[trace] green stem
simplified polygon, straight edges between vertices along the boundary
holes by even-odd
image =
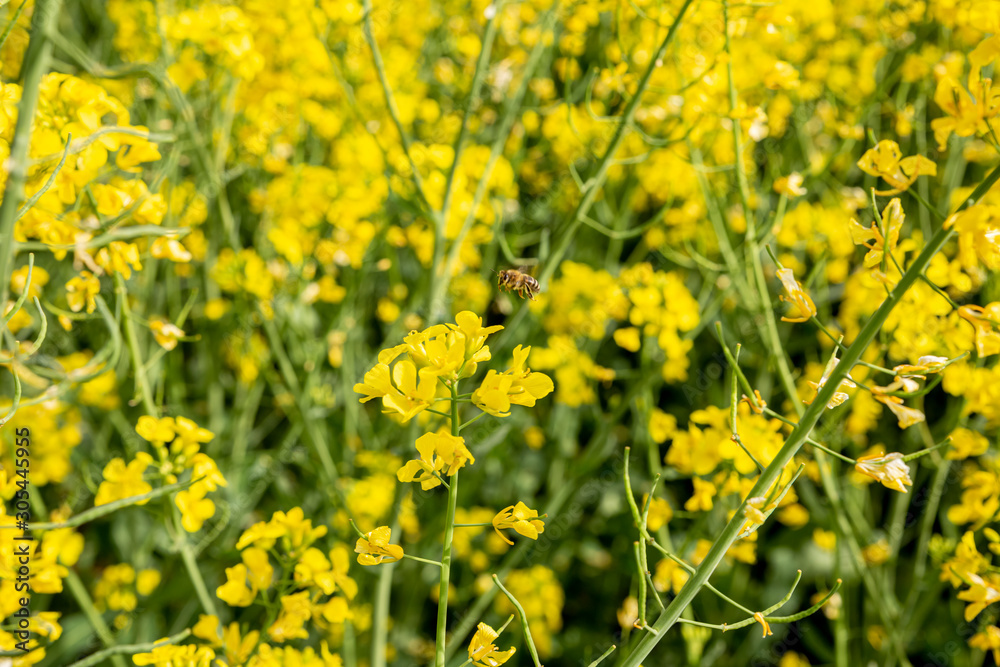
[[[187,534],[181,524],[177,508],[172,503],[171,505],[176,531],[175,542],[203,609],[208,614],[218,616],[213,599],[208,590],[197,563],[192,545],[187,538]]]
[[[96,609],[90,596],[84,585],[74,570],[70,569],[64,581],[104,646],[111,649],[114,645],[114,638],[111,632],[100,613]],[[115,667],[125,667],[126,663],[119,654],[115,654],[109,657]]]
[[[806,439],[819,420],[837,388],[849,369],[856,363],[873,340],[887,318],[922,272],[951,236],[948,230],[940,229],[929,241],[896,286],[874,314],[868,320],[818,393],[812,404],[806,410],[780,450],[760,476],[747,497],[763,495],[778,479],[783,469],[805,443]],[[730,520],[692,576],[653,626],[661,635],[646,635],[624,662],[623,667],[638,667],[657,644],[663,631],[673,626],[718,566],[727,551],[737,538],[743,519],[742,505]],[[973,203],[1000,175],[998,167],[968,200]]]
[[[17,212],[25,197],[25,185],[29,163],[28,154],[31,132],[39,95],[40,81],[48,68],[53,45],[46,35],[55,28],[60,12],[62,0],[37,0],[33,10],[30,38],[21,69],[22,88],[16,123],[5,168],[8,173],[0,210],[0,304],[7,303],[14,256],[14,229]]]
[[[190,629],[186,629],[181,632],[169,637],[153,642],[138,644],[125,644],[111,647],[93,654],[70,665],[69,667],[89,667],[100,664],[107,659],[114,661],[117,657],[116,664],[121,661],[121,654],[136,654],[150,651],[160,647],[178,643],[188,637],[191,633]]]
[[[119,296],[122,307],[122,326],[124,330],[126,342],[130,355],[136,382],[142,402],[143,407],[147,415],[158,417],[159,412],[153,400],[149,381],[141,355],[137,336],[134,324],[134,317],[128,301],[128,295],[123,276],[116,272],[114,276],[116,285],[116,291]]]
[[[536,649],[531,634],[527,618],[522,606],[517,600],[502,584],[495,573],[492,577],[496,585],[505,595],[513,605],[517,611],[529,652],[532,658],[535,667],[541,667]]]
[[[694,0],[685,0],[665,37],[641,78],[634,94],[628,103],[620,121],[594,176],[589,180],[590,184],[577,206],[562,227],[564,227],[538,281],[545,287],[553,276],[582,222],[596,198],[606,179],[615,155],[623,142],[632,124],[644,93],[654,72],[665,56],[668,47],[673,40],[685,14]]]
[[[451,477],[446,514],[439,589],[435,654],[435,667],[446,667],[447,606],[449,592],[452,546],[457,500],[459,470]],[[457,400],[457,383],[450,385],[451,395],[451,427],[453,436],[459,436],[459,404]]]

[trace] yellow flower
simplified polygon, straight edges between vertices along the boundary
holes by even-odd
[[[694,488],[692,496],[686,501],[684,506],[686,511],[707,511],[711,510],[714,504],[713,499],[717,491],[715,485],[710,482],[694,477],[692,480]]]
[[[170,351],[176,348],[179,339],[185,336],[185,332],[175,325],[161,318],[155,318],[150,321],[150,328],[157,343],[166,350]]]
[[[84,270],[77,276],[68,281],[65,286],[67,293],[67,301],[70,308],[73,312],[79,312],[85,308],[87,313],[93,313],[96,307],[96,297],[100,291],[100,281],[89,271]]]
[[[134,244],[118,241],[113,241],[106,247],[100,249],[95,257],[96,264],[110,274],[116,272],[121,274],[123,278],[127,280],[131,278],[132,270],[142,270],[138,247]]]
[[[1000,353],[1000,302],[994,302],[985,307],[974,305],[966,305],[958,308],[958,314],[972,325],[975,330],[977,353],[980,358]]]
[[[857,459],[855,469],[860,473],[879,481],[886,487],[904,493],[908,492],[904,486],[912,486],[912,480],[910,479],[908,466],[902,460],[903,454],[896,452],[885,455],[868,455]]]
[[[508,506],[496,514],[492,520],[496,533],[506,542],[511,545],[515,544],[502,533],[500,529],[512,528],[518,533],[533,540],[537,540],[539,534],[544,532],[544,522],[538,516],[538,512],[527,507],[524,503],[519,501],[516,505]]]
[[[957,598],[971,603],[966,607],[964,615],[966,621],[970,622],[982,611],[988,606],[1000,600],[1000,581],[994,576],[986,580],[975,574],[969,574],[970,588],[958,593]]]
[[[792,198],[802,196],[806,194],[807,190],[802,187],[803,180],[803,176],[797,172],[793,172],[787,176],[782,177],[776,180],[773,185],[774,191],[787,197]]]
[[[194,533],[201,530],[205,520],[211,518],[215,512],[215,503],[211,500],[204,497],[208,490],[203,484],[195,484],[188,489],[178,492],[175,498],[175,503],[182,515],[182,525],[186,531]]]
[[[385,562],[391,563],[402,559],[404,554],[403,549],[399,545],[389,544],[391,537],[391,529],[387,526],[381,526],[371,531],[357,541],[354,551],[359,554],[358,561],[361,565],[375,565]]]
[[[918,155],[901,158],[901,149],[895,141],[885,140],[879,142],[874,148],[868,150],[857,163],[858,167],[867,174],[882,178],[894,188],[888,191],[876,191],[877,195],[886,196],[897,194],[909,188],[920,175],[936,175],[936,163],[926,158]]]
[[[886,239],[883,235],[877,221],[873,221],[869,228],[862,227],[853,217],[850,223],[850,234],[855,245],[863,245],[869,248],[869,252],[864,256],[864,267],[870,268],[880,264],[886,249]],[[888,250],[891,254],[896,246],[905,217],[899,198],[893,198],[882,212],[881,216],[888,235]]]
[[[43,268],[36,265],[31,269],[31,284],[28,291],[28,298],[40,297],[42,292],[41,288],[49,282],[49,273]],[[29,266],[24,266],[12,272],[10,281],[11,291],[17,294],[23,294],[27,280]]]
[[[227,582],[216,589],[217,596],[231,606],[238,607],[247,607],[253,602],[257,591],[247,586],[247,566],[241,563],[231,568],[226,568]]]
[[[144,569],[137,574],[136,581],[136,590],[141,596],[146,596],[153,592],[159,585],[161,581],[161,576],[160,572],[154,569]]]
[[[982,631],[974,635],[968,642],[970,647],[979,649],[983,651],[991,650],[995,664],[1000,664],[1000,627],[994,626],[988,626]]]
[[[283,642],[293,639],[304,639],[309,636],[309,632],[304,626],[312,614],[310,592],[306,590],[296,594],[283,596],[281,600],[281,613],[267,631],[268,636],[278,642]]]
[[[813,301],[797,282],[791,269],[779,269],[776,274],[781,281],[788,295],[787,299],[784,295],[779,296],[780,300],[788,302],[793,306],[787,315],[782,317],[782,321],[791,322],[804,322],[816,315],[817,311]]]
[[[760,623],[762,626],[762,636],[765,638],[773,634],[770,628],[769,624],[761,612],[754,612],[753,617],[754,621]]]
[[[669,504],[666,500],[654,497],[649,503],[649,507],[647,517],[647,529],[652,532],[656,532],[663,526],[670,522],[673,517],[673,511]],[[647,503],[647,497],[643,497],[643,503]]]
[[[887,396],[874,393],[874,398],[888,407],[898,420],[898,426],[901,428],[907,428],[915,424],[925,421],[925,415],[919,410],[902,405],[902,398],[895,396]]]
[[[365,374],[364,382],[354,385],[354,391],[366,395],[359,400],[363,403],[381,397],[385,413],[398,413],[405,422],[434,404],[438,383],[437,376],[432,368],[422,368],[419,372],[412,361],[403,360],[395,364],[392,370],[392,381],[390,381],[390,369],[387,363],[380,363]]]
[[[477,390],[473,392],[472,403],[488,414],[502,417],[509,416],[510,404],[533,407],[537,399],[547,396],[554,388],[553,382],[547,375],[530,371],[525,365],[531,348],[518,345],[513,351],[513,359],[511,368],[501,374],[491,369]]]
[[[126,465],[122,458],[113,458],[105,467],[103,471],[104,480],[99,487],[95,500],[95,506],[103,505],[117,500],[148,493],[152,491],[152,486],[143,480],[143,473],[153,462],[152,457],[144,452],[139,452],[133,461]],[[141,505],[146,504],[148,499],[137,503]]]
[[[492,643],[500,636],[492,627],[484,623],[480,622],[477,627],[477,631],[470,642],[468,649],[469,659],[475,664],[481,667],[497,667],[507,662],[516,650],[514,646],[506,651],[501,651]]]
[[[423,490],[429,490],[440,485],[439,475],[452,476],[467,463],[473,464],[476,460],[465,445],[463,437],[442,433],[427,433],[416,440],[416,447],[421,456],[420,460],[410,460],[396,472],[399,482],[410,482],[419,481]]]

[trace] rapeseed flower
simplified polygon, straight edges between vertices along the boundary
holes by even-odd
[[[504,529],[513,528],[517,533],[534,540],[538,540],[538,535],[544,532],[544,521],[538,517],[538,512],[519,501],[516,505],[508,506],[496,514],[492,519],[492,523],[497,535],[510,545],[515,544],[500,531]]]
[[[492,643],[500,636],[492,627],[484,623],[480,622],[477,627],[477,631],[472,638],[468,647],[469,660],[479,667],[497,667],[507,662],[517,649],[512,647],[506,651],[501,651]]]
[[[362,565],[377,565],[383,562],[391,563],[402,559],[404,554],[402,547],[389,543],[391,536],[391,529],[387,526],[381,526],[371,531],[358,539],[354,551],[359,554],[357,561]]]
[[[907,493],[906,486],[913,486],[909,474],[909,469],[903,460],[903,455],[897,452],[884,455],[869,455],[858,458],[855,467],[858,472],[879,481],[886,487],[903,493]]]

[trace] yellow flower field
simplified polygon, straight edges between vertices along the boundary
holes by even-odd
[[[1000,0],[472,0],[9,0],[0,14],[0,667],[239,667],[533,666],[974,667],[1000,664],[1000,116]]]

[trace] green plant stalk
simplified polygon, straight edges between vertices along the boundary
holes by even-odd
[[[480,91],[484,76],[488,68],[490,58],[497,31],[497,18],[503,10],[503,0],[498,0],[492,6],[494,10],[493,15],[488,19],[480,53],[476,63],[470,90],[470,96],[463,113],[460,129],[453,147],[453,160],[448,172],[446,180],[442,206],[440,212],[441,220],[446,222],[454,192],[454,183],[465,141],[467,137],[469,120],[480,100]],[[436,238],[434,253],[435,262],[433,266],[439,266],[444,256],[444,249],[445,241],[443,233],[440,238]]]
[[[7,180],[0,209],[0,304],[5,304],[8,297],[14,254],[14,229],[17,212],[25,196],[24,192],[29,162],[28,153],[32,125],[36,111],[41,79],[48,68],[53,45],[46,35],[56,27],[63,0],[37,0],[33,11],[30,40],[24,57],[21,73],[22,83],[21,99],[18,105],[18,116],[7,162],[9,166]]]
[[[145,412],[150,416],[157,417],[159,413],[153,400],[149,381],[141,355],[132,312],[128,302],[128,296],[125,281],[121,274],[116,272],[114,277],[116,286],[116,292],[119,296],[122,309],[122,326],[124,330],[126,343],[129,351],[136,383]]]
[[[364,17],[363,32],[371,52],[378,77],[386,102],[387,108],[399,135],[401,144],[410,166],[415,187],[423,205],[433,218],[435,223],[436,235],[443,237],[443,218],[435,211],[426,194],[420,174],[412,155],[410,141],[402,124],[380,52],[372,30],[371,15],[373,11],[371,0],[363,0]]]
[[[70,665],[69,667],[89,667],[99,664],[106,659],[121,659],[121,654],[135,654],[151,651],[159,647],[178,643],[188,637],[191,632],[188,628],[179,633],[158,641],[140,644],[125,644],[111,647],[93,654]]]
[[[522,606],[517,600],[500,582],[496,574],[493,574],[492,577],[496,585],[505,595],[516,609],[529,652],[532,658],[535,667],[541,667],[536,649],[531,634],[527,618]]]
[[[476,218],[476,212],[486,192],[494,167],[503,150],[533,74],[545,50],[545,40],[541,37],[533,48],[523,72],[521,84],[507,108],[501,121],[496,140],[491,148],[491,152],[474,194],[472,204],[461,229],[452,243],[444,264],[443,273],[435,278],[435,282],[430,292],[430,320],[435,321],[440,318],[444,305],[445,295],[460,254],[461,246]],[[551,31],[556,15],[557,1],[543,22],[543,33]],[[499,240],[503,238],[499,225],[504,218],[498,217],[494,232]],[[447,207],[442,213],[447,216]]]
[[[435,667],[446,667],[447,607],[449,591],[453,535],[457,502],[458,482],[459,470],[452,477],[448,491],[448,498],[441,564],[435,650]],[[451,428],[453,436],[459,436],[459,405],[457,397],[457,381],[450,386],[451,396]]]
[[[759,477],[752,490],[747,494],[748,498],[762,495],[775,483],[784,467],[805,443],[807,437],[818,421],[841,381],[871,343],[889,315],[934,256],[951,236],[951,231],[940,229],[931,238],[887,298],[869,319],[805,412],[779,452]],[[705,558],[690,579],[654,624],[657,635],[646,635],[624,662],[623,667],[638,667],[659,641],[665,630],[673,626],[718,566],[726,552],[735,541],[742,523],[744,502],[716,540]],[[999,167],[969,199],[974,200],[990,186],[986,184],[1000,177]]]
[[[114,647],[114,638],[100,613],[96,609],[86,588],[74,570],[70,568],[64,581],[86,617],[95,631],[102,644],[109,649]],[[120,655],[114,654],[109,657],[115,667],[125,667],[126,663]]]
[[[642,98],[658,62],[662,61],[670,44],[673,40],[685,14],[694,0],[685,0],[665,37],[640,80],[633,96],[624,110],[622,117],[594,176],[589,180],[590,185],[579,203],[562,227],[564,228],[551,254],[546,260],[546,265],[538,281],[545,287],[553,276],[582,222],[603,186],[614,158],[632,124]]]
[[[193,546],[188,540],[186,532],[181,524],[179,512],[172,502],[171,509],[176,526],[175,542],[201,604],[207,614],[218,616],[214,601],[202,576],[195,557]]]

